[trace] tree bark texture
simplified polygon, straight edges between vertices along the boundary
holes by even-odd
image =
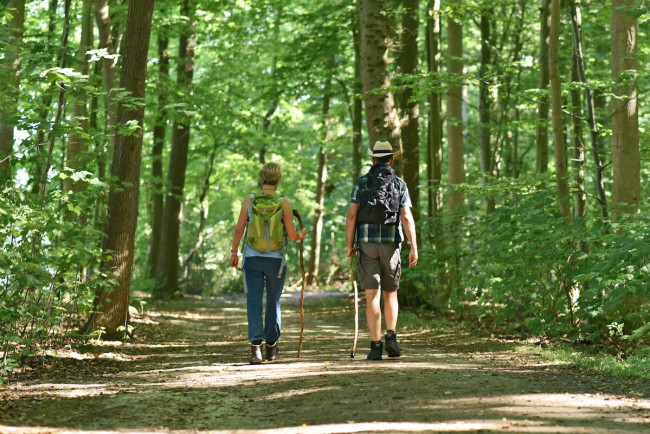
[[[573,192],[574,200],[574,208],[573,217],[578,218],[585,217],[587,212],[584,163],[585,165],[585,150],[583,133],[582,118],[581,114],[582,110],[582,106],[581,93],[579,88],[572,86],[570,92],[570,96],[572,108],[572,134],[571,138],[572,148],[572,162],[574,170]],[[578,58],[577,53],[574,49],[572,60],[571,81],[575,83],[579,82],[578,63]]]
[[[442,144],[443,128],[441,110],[441,93],[434,89],[428,95],[429,110],[428,125],[427,169],[428,177],[428,210],[429,216],[440,217],[442,209],[442,192],[440,188],[442,181]],[[440,0],[429,0],[428,9],[430,15],[427,19],[427,47],[428,69],[430,75],[439,77],[441,69],[441,40],[440,17]]]
[[[96,301],[97,312],[89,322],[87,329],[94,330],[101,327],[105,332],[104,337],[110,339],[121,339],[127,332],[119,328],[128,326],[128,312],[131,274],[134,255],[134,244],[138,207],[141,157],[142,151],[144,108],[140,106],[134,107],[119,103],[117,114],[117,120],[121,126],[130,121],[135,121],[139,127],[135,134],[127,135],[117,134],[116,139],[116,146],[113,158],[111,173],[118,181],[118,188],[112,188],[109,197],[107,228],[104,249],[112,257],[106,264],[111,276],[116,282],[113,291],[101,291]],[[154,0],[129,1],[127,24],[125,31],[123,57],[123,70],[119,86],[130,93],[133,98],[144,99],[147,64],[147,59],[154,4]]]
[[[172,298],[179,288],[179,263],[180,231],[182,216],[182,209],[190,136],[190,126],[189,119],[182,118],[174,121],[172,135],[172,146],[169,159],[168,180],[168,191],[166,195],[157,272],[157,284],[154,292],[155,298]],[[179,60],[177,74],[177,81],[180,89],[186,89],[185,93],[191,97],[194,66],[195,33],[196,20],[195,16],[196,4],[195,0],[184,0],[181,7],[181,14],[189,18],[189,24],[179,36]]]
[[[481,179],[482,186],[486,186],[488,181],[488,177],[492,172],[491,127],[491,106],[490,85],[491,80],[490,76],[492,43],[490,32],[490,28],[492,17],[494,10],[491,8],[487,8],[482,12],[480,20],[481,42],[481,61],[479,69],[479,121],[480,125],[479,130],[479,139],[480,165],[482,174]],[[483,197],[484,208],[486,213],[490,213],[494,211],[495,203],[493,197]]]
[[[402,146],[400,130],[400,122],[395,105],[393,93],[389,89],[391,85],[388,67],[389,59],[388,55],[389,37],[392,31],[385,13],[386,5],[384,0],[359,0],[361,44],[361,63],[362,85],[368,132],[369,147],[372,147],[377,140],[390,142],[397,155],[402,152]]]
[[[447,68],[450,75],[457,83],[450,85],[447,94],[447,127],[448,153],[448,178],[451,190],[448,198],[449,210],[452,214],[463,204],[464,200],[462,192],[454,191],[452,186],[465,183],[464,155],[463,122],[463,87],[461,83],[463,76],[463,64],[462,59],[463,51],[462,40],[463,30],[461,24],[452,17],[448,17],[448,59]],[[455,1],[452,7],[460,7],[460,1]]]
[[[587,82],[584,61],[581,28],[582,24],[580,10],[575,0],[570,0],[569,5],[572,27],[574,57],[576,57],[578,78],[580,82],[584,84],[585,101],[587,108],[587,115],[590,132],[591,152],[595,170],[595,182],[602,218],[608,218],[608,208],[603,176],[604,172],[604,164],[599,147],[599,128],[596,119],[596,105],[594,95]]]
[[[552,0],[550,9],[551,19],[549,45],[549,74],[551,89],[552,114],[553,132],[558,198],[559,209],[562,215],[568,218],[571,218],[570,198],[568,179],[567,157],[562,110],[561,79],[559,65],[559,44],[560,22],[560,0]]]
[[[636,4],[635,0],[612,0],[611,19],[611,76],[614,81],[612,104],[612,141],[613,181],[612,202],[614,206],[625,205],[620,211],[614,211],[614,216],[622,211],[629,212],[636,212],[640,203],[640,153],[636,74],[638,70],[637,49],[637,21],[631,13]]]
[[[542,0],[540,12],[540,40],[539,63],[539,88],[541,92],[537,105],[537,109],[538,117],[536,131],[536,171],[541,173],[548,171],[548,128],[549,106],[549,99],[546,93],[549,83],[548,49],[550,22],[550,0]]]
[[[148,259],[148,269],[149,277],[154,278],[158,275],[157,264],[159,254],[163,221],[164,204],[163,185],[163,151],[165,146],[167,127],[167,115],[165,107],[167,103],[167,94],[165,89],[162,85],[158,90],[158,107],[153,132],[152,161],[152,177],[151,212],[152,216],[150,249]],[[170,59],[168,46],[169,42],[167,28],[161,28],[158,37],[158,82],[163,83],[169,82],[169,67]]]
[[[7,64],[2,66],[3,69],[2,74],[4,81],[3,85],[4,89],[0,96],[3,102],[0,109],[0,187],[4,186],[5,183],[12,178],[11,169],[11,156],[13,149],[15,119],[19,88],[19,75],[22,57],[20,57],[21,49],[17,46],[6,45],[4,48],[4,55],[8,57],[17,56],[14,60]],[[8,3],[7,8],[13,16],[7,23],[10,36],[22,42],[24,32],[25,0],[15,1],[13,0]]]
[[[355,62],[355,72],[353,85],[352,122],[353,134],[352,145],[353,165],[352,182],[356,181],[361,175],[363,143],[362,131],[363,121],[363,101],[361,97],[363,93],[361,75],[360,33],[359,14],[355,13],[352,16],[352,33],[354,46]]]
[[[402,168],[403,177],[408,187],[413,207],[413,215],[416,221],[419,219],[420,212],[419,199],[419,105],[418,101],[412,100],[414,93],[411,87],[406,87],[401,94],[401,111],[403,120],[402,124],[401,135],[404,151],[402,158]],[[403,9],[402,18],[402,47],[400,57],[400,62],[402,73],[407,74],[417,74],[418,58],[419,0],[402,0]]]
[[[328,176],[328,152],[325,146],[321,145],[319,149],[319,160],[317,177],[316,198],[316,205],[311,240],[311,253],[309,259],[306,284],[310,285],[317,281],[319,273],[322,244],[323,221],[325,213],[325,202],[326,188]],[[327,138],[328,124],[327,119],[330,110],[331,94],[332,92],[331,87],[332,75],[329,74],[324,86],[322,113],[322,143],[327,143]],[[335,59],[332,57],[329,61],[329,70],[333,70]]]
[[[101,61],[105,95],[106,124],[105,127],[109,140],[107,145],[111,148],[113,147],[115,135],[113,131],[116,118],[116,108],[112,96],[112,92],[117,86],[118,79],[117,68],[117,58],[113,36],[113,27],[111,21],[109,7],[109,0],[95,0],[94,9],[98,32],[99,40],[99,48],[106,51]]]
[[[73,101],[73,118],[77,125],[78,130],[71,133],[68,143],[66,161],[66,165],[76,170],[81,170],[86,167],[87,161],[83,159],[86,154],[88,141],[84,138],[88,134],[89,128],[87,117],[88,117],[88,99],[84,94]],[[93,29],[92,8],[93,4],[92,0],[83,0],[81,34],[79,48],[77,55],[80,65],[80,72],[84,75],[88,75],[89,66],[88,59],[86,52],[93,48]],[[81,191],[84,186],[84,182],[75,182],[69,180],[66,186],[66,190],[76,192]]]

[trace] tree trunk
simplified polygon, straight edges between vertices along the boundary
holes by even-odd
[[[190,264],[196,252],[200,249],[205,238],[203,234],[207,221],[209,208],[208,203],[208,197],[211,187],[210,180],[214,171],[214,162],[219,145],[219,141],[215,140],[211,154],[209,158],[208,165],[205,176],[204,177],[203,186],[199,200],[199,205],[200,217],[199,226],[197,232],[197,239],[193,247],[183,261],[182,274],[181,281],[185,281],[188,277]]]
[[[587,108],[588,122],[590,130],[591,151],[595,169],[595,183],[602,217],[607,219],[608,213],[607,198],[605,192],[603,175],[604,171],[604,164],[599,147],[599,131],[598,124],[596,120],[596,108],[594,95],[588,85],[585,71],[581,32],[581,17],[580,10],[575,0],[570,0],[569,5],[572,27],[574,50],[576,58],[579,81],[585,85],[584,89]]]
[[[441,108],[441,93],[435,89],[429,92],[428,99],[429,110],[428,123],[427,169],[428,179],[428,213],[433,219],[429,242],[435,245],[437,276],[437,282],[431,282],[429,292],[432,303],[437,309],[443,309],[449,298],[450,292],[446,277],[447,262],[442,253],[445,249],[445,239],[443,235],[442,212],[443,203],[442,180],[442,166],[443,162],[442,149],[443,126]],[[441,70],[441,37],[440,0],[429,0],[427,9],[429,13],[427,20],[427,51],[428,71],[431,76],[439,77]],[[424,236],[428,236],[427,231]]]
[[[393,33],[389,26],[384,0],[359,0],[361,44],[361,71],[369,144],[371,148],[377,140],[390,142],[398,157],[402,150],[402,145],[400,131],[400,123],[394,101],[393,93],[389,90],[391,86],[388,68],[389,61],[388,57],[389,35]],[[379,89],[388,89],[380,94],[372,94],[368,92]]]
[[[612,202],[614,206],[623,206],[612,211],[615,217],[623,212],[637,212],[640,204],[640,150],[636,74],[638,70],[637,49],[637,21],[631,12],[637,2],[633,0],[612,0],[611,15],[611,76],[614,82],[612,104],[612,141],[613,181]]]
[[[88,136],[89,129],[88,122],[88,99],[84,94],[74,101],[73,113],[72,116],[76,123],[79,131],[73,131],[70,135],[67,152],[66,165],[76,170],[81,170],[87,168],[88,161],[85,157],[87,150],[87,139],[83,138]],[[81,74],[88,75],[89,68],[88,57],[85,53],[93,47],[93,39],[92,0],[83,0],[83,6],[81,32],[80,42],[77,57],[80,63],[80,70]],[[76,192],[83,190],[84,183],[69,180],[66,184],[66,190]]]
[[[165,86],[159,86],[158,91],[158,107],[153,132],[152,163],[152,183],[151,234],[150,247],[148,259],[148,275],[151,279],[158,275],[157,262],[159,254],[163,221],[164,206],[163,183],[163,151],[165,146],[167,126],[167,113],[165,107],[167,103],[167,94]],[[169,79],[169,67],[170,59],[168,47],[169,43],[168,25],[160,29],[158,36],[158,83],[166,83]]]
[[[105,264],[111,278],[116,281],[115,288],[111,291],[101,291],[96,298],[96,310],[86,326],[86,332],[101,328],[105,331],[102,336],[107,339],[121,339],[127,334],[131,271],[133,266],[135,232],[137,219],[144,111],[144,107],[118,103],[117,120],[120,125],[135,121],[139,127],[136,134],[125,135],[117,134],[111,172],[119,184],[109,192],[108,221],[104,248],[105,252],[111,252],[111,259]],[[119,86],[130,93],[132,97],[143,100],[145,92],[147,58],[154,4],[154,0],[129,1],[127,23],[125,31],[123,55],[123,70]]]
[[[560,22],[560,0],[552,0],[550,9],[551,19],[549,45],[549,75],[551,87],[552,115],[554,146],[559,209],[562,215],[568,218],[571,217],[566,148],[562,110],[561,80],[559,66],[559,44]]]
[[[549,104],[549,99],[546,93],[549,83],[548,49],[550,21],[550,0],[542,0],[540,12],[541,17],[540,22],[541,26],[540,31],[539,76],[539,88],[541,92],[537,106],[538,116],[536,132],[536,172],[546,172],[548,169],[548,128]]]
[[[359,15],[355,13],[352,16],[352,31],[354,47],[355,61],[355,71],[353,85],[353,106],[351,115],[352,119],[353,136],[352,143],[353,167],[352,180],[353,182],[361,176],[362,156],[363,146],[362,137],[363,113],[362,86],[361,73],[360,34]]]
[[[2,107],[0,109],[0,188],[3,188],[6,182],[12,179],[11,160],[11,155],[13,151],[14,127],[15,122],[11,119],[16,115],[16,109],[18,101],[19,81],[19,74],[22,60],[20,48],[7,44],[4,48],[4,57],[11,57],[16,56],[14,60],[2,66],[7,70],[5,74],[3,70],[4,84],[4,88],[0,96],[3,101]],[[24,30],[25,6],[25,0],[10,0],[7,6],[7,10],[12,14],[12,18],[8,22],[9,36],[22,42]]]
[[[579,88],[572,86],[570,94],[573,115],[572,120],[573,129],[571,138],[573,153],[572,163],[574,168],[574,208],[573,217],[578,218],[585,217],[587,212],[586,199],[584,166],[585,160],[585,150],[583,138],[582,115],[581,117],[582,107],[581,95]],[[571,82],[575,83],[579,82],[578,63],[578,58],[577,53],[574,49],[572,59]]]
[[[327,163],[328,157],[325,149],[322,145],[319,149],[319,154],[318,175],[316,191],[316,205],[314,221],[311,238],[311,254],[309,260],[306,284],[310,285],[317,281],[320,258],[323,225],[324,207],[325,190],[327,178]]]
[[[479,69],[479,138],[480,164],[482,175],[481,180],[482,186],[486,186],[488,181],[488,177],[492,172],[491,131],[491,107],[490,86],[491,52],[493,43],[491,39],[490,30],[491,21],[494,11],[491,6],[482,11],[480,20],[481,42],[481,63]],[[494,198],[487,196],[483,198],[484,209],[486,213],[490,213],[494,211],[495,205]]]
[[[419,103],[412,100],[414,93],[411,87],[406,87],[401,95],[401,112],[403,117],[401,134],[404,151],[402,162],[402,172],[411,197],[413,208],[413,216],[417,222],[420,214],[419,199]],[[418,54],[418,44],[419,0],[402,0],[403,7],[402,20],[402,48],[400,58],[401,71],[405,74],[417,74]]]
[[[106,51],[107,54],[103,56],[101,60],[104,85],[106,118],[105,129],[108,139],[106,146],[110,149],[114,148],[115,136],[114,129],[116,114],[116,109],[112,95],[112,91],[117,87],[117,56],[115,52],[113,36],[113,30],[109,10],[109,0],[95,0],[95,16],[97,24],[99,39],[99,48]]]
[[[153,297],[167,299],[173,297],[179,291],[179,265],[180,231],[182,216],[182,209],[190,134],[190,124],[189,119],[180,119],[175,121],[173,125],[171,153],[169,159],[168,190],[166,197],[157,270],[157,284]],[[181,14],[189,18],[189,24],[180,35],[177,77],[179,88],[188,90],[184,92],[191,97],[191,92],[194,67],[195,32],[196,20],[195,16],[196,4],[195,0],[184,0],[181,7]]]
[[[41,183],[42,179],[43,167],[47,158],[45,151],[46,137],[46,131],[50,130],[51,126],[49,119],[53,95],[56,93],[56,85],[50,84],[49,88],[44,94],[40,105],[39,116],[39,124],[37,128],[36,139],[36,147],[31,192],[36,195],[41,193],[43,187]],[[48,21],[47,42],[50,47],[54,43],[57,19],[57,10],[58,0],[48,0]],[[58,58],[59,66],[64,62],[64,58],[62,50]]]
[[[266,134],[269,128],[274,115],[277,109],[280,96],[280,92],[277,91],[272,98],[262,123],[263,134]],[[283,4],[278,3],[276,11],[274,24],[273,28],[275,41],[280,41],[280,37],[279,33],[282,21],[283,9]],[[277,56],[275,53],[272,58],[270,74],[270,81],[273,82],[275,78],[277,65]],[[266,142],[263,142],[259,154],[259,161],[262,166],[266,163],[266,155],[267,149]]]
[[[449,210],[453,215],[463,203],[464,199],[462,192],[454,191],[454,185],[465,183],[463,125],[463,87],[460,83],[463,78],[463,65],[462,58],[463,52],[462,37],[463,33],[461,24],[450,16],[448,20],[448,61],[447,68],[452,80],[458,82],[449,86],[447,93],[447,125],[448,147],[448,178],[451,190],[449,196]],[[461,2],[460,0],[452,2],[452,8],[459,9]]]
[[[443,134],[441,108],[441,96],[438,91],[434,90],[428,94],[429,111],[428,126],[428,145],[427,149],[428,159],[427,169],[428,177],[428,210],[429,216],[440,217],[442,206],[442,192],[440,188],[442,181],[442,138]],[[430,15],[427,20],[427,46],[428,70],[430,75],[439,77],[441,69],[441,40],[440,17],[440,0],[429,0],[428,9]]]
[[[328,170],[327,164],[328,158],[326,146],[327,140],[328,123],[327,118],[329,114],[331,97],[331,87],[332,73],[330,72],[324,86],[322,113],[322,125],[321,142],[324,144],[319,147],[319,157],[318,174],[316,192],[316,207],[311,239],[311,253],[309,259],[306,284],[311,285],[317,281],[320,265],[320,257],[322,242],[323,220],[325,212],[325,199]],[[333,70],[335,60],[333,57],[329,59],[329,70]]]
[[[452,16],[460,10],[461,0],[452,2],[451,6],[453,13],[448,16],[448,60],[447,66],[450,77],[455,83],[450,84],[447,94],[447,126],[448,160],[448,181],[449,185],[448,210],[452,217],[450,231],[450,242],[453,246],[448,274],[448,283],[444,294],[439,298],[438,303],[446,302],[452,289],[461,285],[458,280],[460,261],[459,253],[461,238],[459,233],[461,228],[459,216],[462,212],[462,206],[464,202],[464,196],[462,192],[455,190],[454,186],[465,183],[463,124],[463,87],[461,83],[463,76],[463,45],[462,41],[463,31],[461,23]]]

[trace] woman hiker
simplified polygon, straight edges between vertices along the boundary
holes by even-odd
[[[306,239],[306,228],[296,231],[293,222],[293,212],[290,202],[276,191],[282,175],[281,167],[275,163],[266,163],[260,171],[262,186],[260,193],[248,195],[244,199],[233,238],[230,261],[231,267],[238,268],[239,259],[237,250],[242,237],[246,234],[242,250],[243,257],[242,262],[244,287],[247,297],[248,339],[251,343],[251,351],[250,364],[259,364],[263,362],[261,346],[265,341],[265,360],[273,361],[278,353],[278,343],[281,333],[281,310],[280,299],[283,289],[286,273],[284,252],[287,237],[294,242]],[[263,299],[266,285],[266,311],[263,317]]]

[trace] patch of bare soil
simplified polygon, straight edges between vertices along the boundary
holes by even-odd
[[[290,294],[283,301],[283,335],[277,360],[254,366],[248,365],[249,347],[246,341],[246,320],[244,298],[190,299],[146,306],[144,315],[135,318],[136,338],[127,343],[103,342],[80,348],[68,348],[57,352],[11,378],[9,384],[0,388],[0,432],[38,432],[105,431],[136,432],[178,431],[316,433],[379,432],[503,432],[574,433],[650,432],[650,384],[646,381],[630,381],[584,373],[572,367],[552,363],[514,350],[512,346],[454,332],[403,328],[398,335],[404,351],[402,358],[367,361],[368,334],[362,325],[355,359],[349,358],[353,339],[353,303],[347,298],[306,297],[305,335],[301,359],[296,358],[300,321],[297,298]],[[361,308],[360,324],[366,324]]]

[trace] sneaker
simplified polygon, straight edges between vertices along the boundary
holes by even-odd
[[[261,345],[251,345],[251,353],[250,364],[260,364],[263,362],[262,358],[261,349]]]
[[[389,357],[401,357],[401,348],[397,342],[396,335],[391,329],[385,334],[386,346],[386,350]]]
[[[383,345],[382,341],[371,341],[371,350],[367,356],[368,361],[369,360],[382,360],[383,346]]]
[[[278,347],[277,342],[272,345],[271,345],[267,343],[265,347],[266,359],[266,360],[270,361],[274,361],[278,353]]]

